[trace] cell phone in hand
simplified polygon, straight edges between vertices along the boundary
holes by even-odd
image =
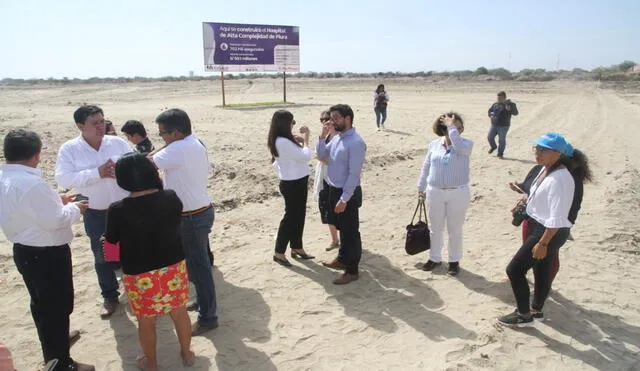
[[[77,196],[76,196],[74,200],[75,202],[89,200],[89,198],[88,197],[81,194]]]

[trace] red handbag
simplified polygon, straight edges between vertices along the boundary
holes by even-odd
[[[105,261],[110,262],[119,262],[120,260],[120,246],[118,241],[116,244],[109,243],[106,239],[103,242],[103,253]]]
[[[419,201],[411,221],[411,224],[407,225],[406,229],[407,231],[406,235],[405,250],[407,254],[414,255],[427,250],[430,248],[430,231],[428,227],[426,208],[424,198],[419,197]],[[419,218],[418,222],[414,224],[416,214],[418,214]],[[424,222],[422,219],[424,214]]]

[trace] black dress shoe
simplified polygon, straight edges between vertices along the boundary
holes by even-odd
[[[70,346],[74,345],[80,337],[80,332],[77,330],[71,330],[69,333],[69,338]]]
[[[291,253],[291,257],[295,259],[306,259],[306,260],[315,258],[315,256],[310,255],[304,252],[301,253],[294,250],[292,250]]]
[[[451,276],[457,276],[460,270],[459,266],[459,262],[451,262],[453,263],[449,263],[447,274]]]
[[[422,266],[422,270],[426,271],[430,271],[434,269],[436,267],[441,265],[443,263],[439,262],[435,262],[431,260],[429,260]]]
[[[116,298],[115,300],[105,300],[102,307],[100,314],[101,318],[105,319],[111,317],[116,310],[119,304],[119,302]]]
[[[203,334],[214,329],[218,328],[219,325],[217,321],[212,324],[208,325],[201,324],[200,322],[196,322],[196,323],[192,325],[192,336],[198,336]]]
[[[273,257],[273,261],[283,266],[287,267],[291,267],[292,265],[287,259],[283,259],[279,258],[278,257],[274,255]]]

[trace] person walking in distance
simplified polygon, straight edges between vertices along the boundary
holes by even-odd
[[[100,314],[102,318],[108,318],[114,313],[119,303],[118,283],[112,263],[105,261],[103,251],[103,245],[101,239],[105,230],[107,209],[111,203],[118,201],[128,196],[128,192],[118,186],[115,179],[115,162],[123,155],[131,151],[129,145],[122,139],[116,136],[105,135],[105,127],[103,111],[100,107],[93,105],[85,105],[74,111],[74,118],[77,128],[81,131],[79,136],[64,143],[59,149],[56,164],[55,179],[59,186],[65,188],[72,188],[88,198],[89,206],[84,215],[83,221],[86,233],[90,240],[91,248],[94,256],[95,268],[104,302]]]
[[[9,131],[4,140],[4,156],[7,164],[0,166],[0,226],[7,239],[13,243],[13,255],[15,264],[24,281],[31,298],[31,312],[37,331],[45,362],[56,362],[55,370],[71,370],[88,371],[95,370],[94,366],[76,362],[70,357],[69,318],[73,310],[74,298],[71,252],[69,244],[73,237],[71,225],[80,218],[81,214],[87,207],[87,201],[74,202],[76,195],[59,195],[41,176],[38,166],[42,147],[41,139],[35,132],[19,129]]]
[[[331,119],[323,129],[316,146],[319,161],[327,160],[327,182],[329,186],[329,195],[330,205],[328,218],[330,223],[336,226],[340,235],[340,246],[338,255],[332,262],[323,262],[324,266],[335,269],[344,269],[345,273],[333,281],[334,284],[347,284],[359,278],[358,268],[362,252],[362,244],[359,229],[359,209],[362,204],[361,174],[367,148],[365,143],[353,126],[354,114],[350,106],[342,103],[331,107],[329,111]],[[335,130],[339,134],[327,144],[326,138],[330,131],[329,125],[333,125]]]
[[[497,101],[488,109],[488,115],[491,121],[491,126],[487,137],[490,147],[488,151],[489,154],[493,153],[497,148],[498,150],[497,157],[502,160],[506,146],[506,137],[509,130],[512,116],[517,116],[519,113],[515,102],[508,100],[505,91],[500,91],[497,95]],[[495,137],[498,136],[498,143],[496,146]]]
[[[374,103],[374,111],[376,115],[376,122],[378,131],[385,129],[384,123],[385,123],[387,116],[387,109],[388,103],[390,99],[388,94],[385,90],[384,84],[379,84],[373,96]]]

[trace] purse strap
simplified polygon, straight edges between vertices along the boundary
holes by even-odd
[[[420,197],[419,198],[418,203],[414,212],[411,222],[413,226],[416,214],[418,214],[419,220],[420,221],[422,221],[422,217],[424,214],[424,219],[426,223],[427,219],[427,216],[425,202],[424,198]],[[419,213],[417,212],[420,211]]]

